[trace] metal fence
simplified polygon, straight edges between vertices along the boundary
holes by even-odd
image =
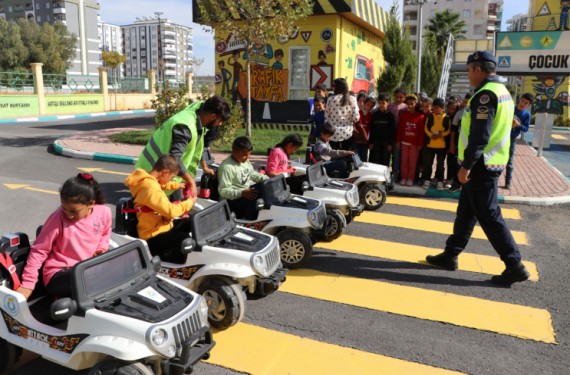
[[[14,93],[19,94],[34,94],[34,79],[32,73],[0,72],[0,92],[10,94]]]
[[[118,78],[116,83],[114,77],[108,76],[108,88],[109,92],[126,93],[150,93],[150,80],[146,77],[126,77]]]
[[[51,74],[43,74],[44,88],[44,92],[47,94],[65,94],[88,93],[100,93],[101,91],[99,80],[99,76],[79,75]]]

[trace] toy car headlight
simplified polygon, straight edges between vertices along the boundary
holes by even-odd
[[[200,315],[205,318],[203,319],[206,320],[207,318],[208,310],[208,306],[205,298],[204,298],[200,296],[200,306],[199,304],[200,311]]]
[[[264,276],[268,275],[267,274],[267,265],[266,265],[264,257],[260,255],[254,255],[253,258],[252,264],[254,269],[258,272]]]
[[[353,189],[352,189],[346,192],[346,199],[350,206],[353,207],[357,206],[359,202],[358,192]]]
[[[313,227],[318,228],[320,227],[319,222],[318,213],[313,210],[308,213],[308,219],[310,223]]]
[[[391,177],[390,172],[387,168],[384,173],[385,179],[387,183],[390,183],[391,181]]]
[[[168,336],[167,332],[163,329],[158,329],[154,330],[151,335],[151,340],[153,344],[153,345],[157,346],[157,347],[162,345],[167,341],[168,337]]]

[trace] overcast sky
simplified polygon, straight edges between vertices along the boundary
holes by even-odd
[[[117,25],[126,25],[134,23],[136,17],[155,17],[154,12],[158,11],[163,12],[161,18],[167,18],[172,22],[193,28],[193,50],[195,59],[203,58],[205,61],[198,70],[197,74],[202,75],[213,75],[215,67],[214,60],[214,41],[211,33],[205,32],[202,26],[192,23],[192,13],[191,0],[98,0],[101,6],[100,13],[101,19],[106,22]],[[506,26],[506,21],[517,13],[526,13],[526,6],[522,10],[520,3],[529,4],[524,0],[504,0],[505,4],[503,18],[503,30]],[[376,0],[384,9],[388,10],[393,3],[393,0]],[[403,2],[399,0],[400,5]]]

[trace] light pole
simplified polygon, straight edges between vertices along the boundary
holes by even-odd
[[[159,80],[161,77],[162,75],[163,86],[164,88],[164,73],[162,65],[163,65],[162,56],[161,24],[161,20],[160,16],[164,13],[162,12],[158,11],[153,13],[156,15],[158,22],[157,34],[158,57],[157,55],[158,70],[158,74]]]
[[[421,87],[421,65],[422,55],[423,35],[423,31],[422,8],[425,3],[429,2],[429,0],[417,0],[418,8],[419,8],[418,15],[418,33],[417,54],[417,58],[418,64],[417,69],[416,92],[420,93]]]

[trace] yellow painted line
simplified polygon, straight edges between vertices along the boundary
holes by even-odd
[[[121,175],[127,176],[131,173],[119,172],[107,170],[100,168],[76,168],[78,169],[88,173],[92,173],[94,172],[110,174]]]
[[[364,212],[359,216],[355,218],[357,222],[387,226],[402,228],[421,231],[445,234],[450,235],[453,231],[453,223],[445,222],[431,219],[417,218],[377,212]],[[528,240],[526,235],[524,232],[516,231],[511,231],[512,234],[517,244],[522,245],[528,245]],[[488,239],[480,226],[475,226],[471,237],[478,239]]]
[[[551,135],[553,139],[562,140],[566,140],[568,139],[564,136],[559,134],[553,134]]]
[[[324,249],[339,251],[356,254],[393,260],[424,264],[427,265],[425,259],[427,255],[435,255],[442,252],[442,248],[433,248],[415,245],[371,239],[348,235],[344,234],[339,238],[329,243],[323,242],[319,242],[316,247]],[[499,255],[493,256],[483,255],[463,252],[459,257],[459,270],[494,275],[502,273],[506,265],[500,260]],[[535,281],[539,281],[539,275],[537,267],[535,263],[523,260],[524,265],[526,266],[531,275],[530,280]]]
[[[327,273],[306,269],[308,270],[290,270],[287,276],[287,281],[280,287],[279,291],[297,295],[401,315],[445,323],[548,343],[556,343],[551,315],[547,310],[436,291],[413,287],[351,277],[343,275]]]
[[[25,190],[38,192],[50,194],[59,195],[59,192],[30,187],[29,185],[19,184],[4,184],[4,186],[8,187],[8,188],[13,190],[18,189],[23,189]]]
[[[239,323],[229,329],[213,333],[216,344],[211,353],[211,357],[206,362],[231,369],[256,375],[261,374],[284,375],[293,374],[297,375],[334,374],[377,374],[412,375],[461,374],[461,373],[403,360],[322,342],[243,323]],[[256,344],[252,346],[243,344],[247,342]]]
[[[453,212],[455,213],[457,209],[457,202],[445,202],[438,200],[433,200],[417,198],[412,198],[388,196],[386,203],[389,204],[413,207]],[[509,219],[520,220],[521,218],[520,211],[516,209],[503,208],[501,207],[502,214],[505,219]]]

